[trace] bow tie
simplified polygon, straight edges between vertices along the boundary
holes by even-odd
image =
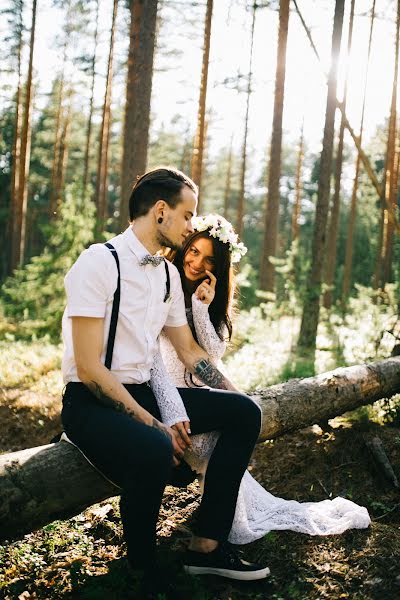
[[[159,255],[154,255],[147,254],[149,255],[146,255],[141,259],[139,265],[144,266],[148,264],[152,264],[153,266],[157,266],[161,264],[164,260],[164,257]]]

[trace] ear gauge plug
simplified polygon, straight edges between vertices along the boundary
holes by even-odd
[[[163,218],[161,217],[158,218],[158,222],[160,225],[163,221]]]

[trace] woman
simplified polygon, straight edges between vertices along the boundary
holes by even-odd
[[[232,263],[238,262],[247,250],[238,238],[229,222],[217,215],[193,218],[194,233],[188,236],[182,249],[171,257],[180,272],[185,298],[188,321],[195,338],[215,363],[221,359],[226,349],[225,337],[230,339],[232,332],[231,316],[234,285]],[[240,487],[233,524],[229,538],[230,543],[245,544],[263,537],[269,530],[289,530],[316,535],[338,534],[350,528],[365,528],[371,523],[367,510],[346,499],[340,498],[313,503],[301,503],[275,497],[269,493],[246,471]],[[160,352],[156,357],[150,383],[158,402],[163,421],[170,426],[179,422],[188,423],[188,418],[183,404],[178,394],[165,394],[165,368],[176,387],[193,387],[203,385],[186,371],[167,337],[163,334],[160,339]],[[191,436],[192,447],[185,452],[185,459],[199,475],[200,486],[205,475],[208,462],[218,438],[218,432]]]

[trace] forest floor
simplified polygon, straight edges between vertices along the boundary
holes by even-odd
[[[341,535],[313,537],[293,532],[271,532],[262,539],[245,547],[247,557],[267,563],[271,571],[269,579],[253,583],[235,582],[215,577],[192,578],[180,573],[179,560],[188,541],[190,528],[199,500],[197,482],[182,490],[166,489],[158,526],[158,536],[162,555],[171,568],[171,577],[175,578],[177,599],[183,597],[193,600],[290,599],[316,599],[392,600],[400,598],[400,522],[399,493],[383,478],[373,462],[365,445],[366,438],[379,435],[396,474],[400,477],[400,428],[373,422],[362,412],[333,420],[324,430],[315,426],[257,445],[250,468],[252,475],[272,494],[300,501],[317,501],[341,495],[367,507],[373,520],[368,530],[350,530]],[[49,599],[116,600],[140,599],[137,579],[128,572],[121,532],[117,497],[90,508],[69,521],[57,521],[15,542],[0,546],[0,597],[9,600]],[[0,389],[0,453],[45,444],[60,430],[60,394],[53,392],[60,384],[60,374],[51,357],[44,354],[34,381],[21,372]]]

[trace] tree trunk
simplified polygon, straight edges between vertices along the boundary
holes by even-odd
[[[242,154],[240,178],[239,196],[238,197],[237,209],[236,230],[241,240],[243,240],[243,232],[244,228],[243,223],[245,199],[245,181],[247,162],[247,143],[248,131],[249,109],[251,92],[252,78],[253,47],[254,41],[255,19],[257,6],[254,2],[253,9],[253,13],[251,31],[251,37],[250,52],[246,102],[245,124],[244,131],[244,136],[242,148]]]
[[[33,67],[33,58],[35,38],[37,0],[33,0],[32,7],[32,15],[30,41],[29,61],[25,97],[25,103],[24,114],[21,137],[20,164],[19,171],[18,194],[16,208],[16,215],[13,240],[12,268],[15,268],[23,262],[25,249],[26,222],[26,218],[28,191],[28,180],[30,161],[31,129],[31,103],[32,89]]]
[[[55,128],[54,155],[52,166],[52,170],[50,186],[49,203],[49,219],[51,220],[56,217],[57,204],[59,197],[58,183],[59,179],[61,155],[61,142],[63,131],[64,105],[64,98],[65,76],[68,48],[70,41],[71,11],[72,11],[71,0],[67,0],[66,5],[66,13],[64,29],[64,39],[62,48],[62,65],[60,78]]]
[[[229,210],[231,191],[231,175],[232,167],[233,135],[231,139],[228,157],[227,169],[225,185],[224,196],[224,216],[228,221],[229,214]]]
[[[340,207],[341,175],[342,175],[343,157],[344,140],[345,122],[342,114],[341,120],[338,145],[335,168],[335,185],[328,232],[325,272],[325,283],[327,287],[323,297],[324,308],[331,308],[333,297],[334,276],[336,267],[337,241],[339,223]],[[354,16],[354,10],[355,0],[351,0],[350,18],[347,51],[347,56],[351,57],[352,40]],[[348,59],[345,81],[343,99],[343,104],[344,112],[346,109],[349,68],[349,61]]]
[[[397,171],[395,167],[396,144],[397,98],[398,62],[400,11],[400,1],[398,1],[397,25],[396,26],[395,60],[391,102],[388,131],[384,176],[384,182],[381,189],[381,200],[382,206],[380,227],[373,282],[374,289],[385,289],[388,260],[388,256],[392,235],[392,224],[389,219],[388,207],[393,208],[392,198],[395,190],[397,194],[397,184],[394,180],[397,175]]]
[[[120,211],[121,227],[126,228],[128,221],[128,201],[131,187],[137,177],[144,173],[146,169],[150,119],[150,107],[153,67],[157,10],[157,0],[130,0],[129,6],[131,16],[126,101],[123,141],[122,175],[121,186]]]
[[[279,12],[279,27],[275,90],[273,122],[271,141],[269,173],[268,180],[267,202],[264,223],[264,230],[263,247],[260,268],[260,288],[267,291],[273,292],[275,287],[275,268],[269,257],[275,257],[277,250],[280,197],[281,160],[282,142],[282,127],[286,62],[286,54],[289,18],[289,8],[290,0],[281,0]]]
[[[385,205],[391,205],[395,213],[397,206],[398,178],[397,124],[397,95],[398,73],[399,32],[400,24],[400,0],[398,0],[397,5],[396,39],[395,48],[395,63],[392,94],[392,99],[390,115],[390,121],[388,141],[388,164],[386,173],[385,188]],[[383,249],[381,280],[380,284],[383,291],[391,275],[392,252],[394,233],[393,223],[387,219],[386,229],[384,238],[385,242]]]
[[[352,265],[353,241],[353,237],[356,219],[357,197],[359,173],[361,162],[360,151],[357,155],[351,202],[350,214],[346,239],[346,247],[344,268],[342,294],[342,305],[344,305],[349,295],[350,289],[350,284]],[[361,147],[362,142],[364,121],[369,68],[372,41],[372,37],[375,18],[375,6],[376,0],[373,0],[371,12],[371,17],[368,48],[366,73],[365,78],[362,109],[360,127],[359,142]]]
[[[209,61],[211,34],[211,29],[213,6],[213,0],[207,0],[205,23],[202,67],[199,102],[197,121],[197,126],[191,164],[191,176],[193,180],[198,186],[201,193],[201,187],[203,163],[203,157],[205,137],[205,125],[206,103],[207,88]],[[198,210],[200,203],[200,193],[199,194]]]
[[[96,75],[96,62],[97,52],[98,34],[99,12],[99,0],[96,0],[96,14],[95,21],[94,44],[93,54],[91,64],[91,92],[89,106],[89,111],[86,135],[86,142],[84,164],[82,188],[82,198],[85,198],[88,183],[89,173],[89,168],[91,145],[92,122],[94,106],[94,91]]]
[[[315,352],[317,330],[319,321],[321,287],[323,259],[325,250],[325,242],[328,210],[329,204],[335,117],[337,78],[337,64],[340,48],[343,21],[344,5],[344,0],[336,0],[332,41],[331,65],[328,80],[328,90],[323,145],[321,155],[319,180],[312,250],[312,266],[308,279],[298,346],[300,353]]]
[[[302,181],[302,168],[304,156],[304,121],[303,119],[301,130],[298,153],[296,169],[295,190],[295,203],[293,208],[292,219],[292,243],[298,239],[299,235],[299,219],[301,212],[301,200],[303,188]]]
[[[109,53],[103,110],[99,140],[98,163],[96,186],[96,199],[98,231],[101,231],[104,226],[107,214],[107,187],[108,165],[108,155],[110,131],[111,119],[111,89],[113,73],[113,59],[115,32],[115,25],[117,14],[118,4],[118,0],[114,0],[110,39]]]
[[[16,249],[19,237],[16,230],[18,214],[19,192],[19,181],[21,165],[21,141],[22,119],[22,100],[21,77],[21,70],[23,38],[23,3],[19,5],[20,10],[18,15],[19,35],[19,39],[17,55],[18,73],[18,79],[16,96],[15,119],[13,149],[12,155],[11,192],[10,215],[8,226],[9,238],[11,242],[9,257],[9,263],[6,268],[10,273],[14,267],[15,269],[14,258],[17,254]]]
[[[67,168],[69,149],[69,135],[71,127],[72,111],[72,94],[70,94],[70,98],[63,126],[61,138],[60,152],[59,169],[57,181],[57,199],[56,210],[57,210],[61,201],[64,187],[66,170]]]
[[[10,540],[36,529],[56,519],[64,519],[77,514],[90,505],[117,494],[119,490],[106,480],[85,460],[77,449],[68,443],[61,442],[8,454],[0,455],[0,541]],[[382,398],[387,398],[400,393],[400,357],[394,357],[380,362],[338,369],[312,378],[294,380],[259,391],[251,396],[260,404],[264,416],[259,442],[329,419]]]
[[[348,130],[359,153],[362,162],[366,172],[379,197],[382,197],[382,190],[377,177],[373,169],[370,161],[362,148],[359,137],[355,133],[345,113],[342,102],[336,99],[336,103],[345,120],[345,126]],[[293,0],[297,11],[305,30],[313,50],[320,63],[321,61],[318,53],[312,39],[311,34],[302,16],[297,4],[296,0]],[[393,223],[397,233],[400,233],[400,225],[396,217],[396,215],[391,204],[387,205],[389,214],[389,218]]]
[[[394,226],[392,222],[388,220],[386,242],[384,250],[383,263],[383,274],[382,289],[384,290],[386,284],[392,280],[393,274],[393,268],[392,264],[393,260],[394,244]],[[399,175],[399,149],[398,146],[395,150],[395,155],[393,165],[393,172],[391,178],[391,184],[390,194],[393,210],[396,211],[397,207]],[[395,143],[397,147],[397,142],[395,139]]]

